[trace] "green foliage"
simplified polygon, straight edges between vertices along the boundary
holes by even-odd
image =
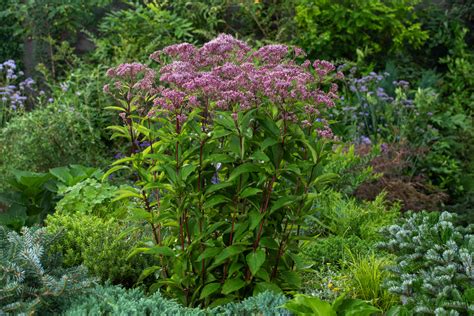
[[[373,242],[360,239],[357,235],[352,235],[346,236],[332,235],[324,238],[315,238],[314,240],[308,241],[302,246],[302,253],[317,266],[326,264],[337,265],[349,260],[352,254],[357,254],[366,255],[370,250]]]
[[[417,48],[427,39],[427,33],[421,29],[421,25],[417,21],[413,7],[420,1],[416,0],[392,0],[388,1],[372,0],[344,0],[340,1],[320,0],[301,0],[297,2],[295,18],[298,28],[298,36],[295,40],[296,44],[304,48],[317,58],[339,58],[343,57],[355,60],[357,49],[369,51],[372,56],[384,56],[389,53],[395,53],[403,51],[405,44]]]
[[[63,193],[57,192],[63,187],[73,186],[80,181],[90,177],[96,176],[101,173],[96,168],[89,168],[78,165],[72,165],[68,167],[61,167],[50,169],[49,173],[36,173],[17,170],[13,171],[14,177],[10,182],[10,188],[0,193],[0,205],[5,209],[0,214],[0,223],[18,231],[22,226],[26,225],[30,226],[43,221],[47,214],[52,212],[59,196]]]
[[[158,292],[148,297],[139,289],[133,289],[127,290],[118,286],[99,286],[84,295],[74,298],[68,306],[65,306],[64,315],[72,316],[79,315],[172,315],[204,315],[204,313],[196,309],[190,309],[183,307],[174,301],[167,300]]]
[[[116,197],[118,188],[109,184],[106,182],[99,182],[95,179],[91,178],[84,181],[80,182],[73,186],[66,187],[59,192],[64,197],[56,204],[56,212],[64,214],[69,214],[78,213],[86,215],[94,215],[101,218],[122,217],[126,213],[130,203],[123,201],[113,201]]]
[[[65,48],[69,47],[77,42],[79,33],[86,28],[92,28],[96,19],[95,13],[98,8],[102,8],[113,2],[110,0],[28,0],[26,1],[12,1],[7,11],[10,12],[15,23],[16,31],[17,35],[21,36],[21,40],[30,42],[32,51],[28,52],[28,61],[35,66],[39,63],[45,64],[51,73],[52,78],[56,79],[66,71],[71,66],[68,60],[63,55]]]
[[[315,268],[305,270],[301,271],[302,281],[301,293],[318,297],[323,300],[331,301],[337,298],[342,293],[348,292],[350,290],[349,281],[350,276],[348,275],[346,270],[343,269],[339,266],[328,263],[323,265],[315,265]]]
[[[287,300],[287,298],[281,294],[279,294],[269,291],[267,291],[246,299],[237,303],[231,303],[208,310],[210,315],[216,315],[228,316],[235,315],[251,315],[274,316],[285,316],[290,314],[281,307]]]
[[[331,303],[319,299],[319,298],[301,294],[297,294],[294,298],[283,305],[286,309],[290,310],[293,314],[298,315],[332,316],[341,315],[351,315],[370,316],[381,311],[377,308],[361,300],[346,298],[344,294],[337,298]]]
[[[193,33],[194,31],[192,23],[188,21],[186,15],[180,16],[171,11],[164,10],[156,2],[150,2],[146,4],[135,4],[130,8],[111,12],[102,20],[99,26],[100,36],[94,39],[96,48],[93,54],[93,58],[104,64],[116,64],[127,61],[134,60],[139,56],[146,58],[155,51],[178,41],[182,41],[193,42]]]
[[[312,216],[307,219],[308,225],[310,229],[324,235],[332,234],[340,236],[348,236],[352,235],[357,236],[363,240],[372,241],[380,240],[379,229],[394,222],[399,213],[397,205],[388,208],[384,200],[384,195],[379,195],[375,201],[359,203],[353,198],[346,198],[343,194],[331,190],[327,190],[319,194],[314,203]]]
[[[165,298],[158,292],[150,296],[146,296],[140,289],[131,289],[127,290],[121,287],[108,285],[95,287],[93,291],[81,296],[75,297],[69,305],[65,309],[63,314],[67,316],[82,315],[181,315],[255,315],[272,316],[289,315],[285,310],[279,307],[287,300],[283,295],[269,292],[260,293],[259,295],[247,299],[239,303],[233,303],[217,307],[213,309],[206,309],[190,308],[184,307],[176,302]]]
[[[391,262],[386,258],[377,256],[373,253],[368,255],[353,255],[351,260],[349,260],[347,269],[348,269],[349,282],[348,283],[352,296],[369,302],[373,305],[385,311],[397,302],[397,297],[389,292],[383,287],[383,283],[390,274],[385,269]]]
[[[295,0],[256,1],[252,0],[198,0],[194,1],[180,0],[166,0],[160,2],[162,8],[170,11],[192,22],[193,28],[193,33],[199,42],[203,42],[211,39],[220,33],[232,34],[240,38],[244,38],[252,42],[263,43],[284,42],[288,43],[294,35],[295,24],[293,20],[294,12]]]
[[[54,104],[45,108],[41,108],[34,111],[13,119],[0,133],[0,169],[1,173],[0,184],[4,186],[5,181],[10,175],[13,169],[27,170],[38,172],[44,172],[52,168],[73,163],[96,166],[104,162],[105,150],[100,138],[100,132],[93,127],[84,112],[85,108],[75,108],[63,105]]]
[[[400,295],[403,304],[418,314],[458,314],[470,314],[474,312],[474,301],[472,289],[474,285],[473,266],[474,241],[473,236],[474,229],[473,225],[466,227],[455,227],[455,215],[446,212],[440,213],[422,213],[410,213],[400,224],[387,227],[382,232],[386,239],[380,246],[384,249],[396,255],[396,265],[390,268],[391,276],[387,283],[387,287],[390,292]]]
[[[104,281],[108,280],[114,283],[120,283],[124,285],[131,286],[136,283],[141,272],[150,261],[140,256],[136,256],[129,260],[127,258],[132,249],[140,243],[143,233],[115,219],[104,219],[79,210],[71,214],[64,209],[47,217],[46,223],[48,232],[55,233],[63,232],[64,237],[51,245],[51,251],[61,253],[64,258],[64,264],[67,268],[83,264],[88,269],[90,274],[99,278]],[[125,235],[119,233],[127,230],[130,232]]]
[[[375,146],[372,148],[371,152],[365,155],[359,155],[356,153],[354,145],[340,145],[335,148],[334,152],[330,154],[327,165],[325,166],[326,172],[337,174],[338,178],[336,182],[332,186],[334,190],[347,194],[351,194],[363,183],[375,179],[378,175],[373,174],[373,169],[369,164],[372,159],[380,152],[379,147]]]
[[[22,30],[21,26],[20,26],[13,10],[8,10],[9,7],[13,5],[16,1],[14,0],[6,0],[1,4],[8,9],[0,11],[0,20],[3,22],[0,26],[0,59],[1,61],[12,59],[17,61],[20,60],[22,51],[22,46],[20,34]]]
[[[59,235],[48,235],[44,229],[31,228],[23,228],[21,234],[10,231],[0,225],[0,314],[29,314],[51,312],[56,312],[60,302],[67,297],[81,293],[86,288],[93,284],[86,276],[85,270],[81,268],[62,269],[60,258],[49,253],[50,245],[58,239]]]

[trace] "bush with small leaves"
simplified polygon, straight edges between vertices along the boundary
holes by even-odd
[[[380,247],[396,255],[396,265],[390,268],[392,276],[387,283],[388,290],[393,293],[401,295],[402,304],[411,309],[417,314],[438,315],[466,315],[474,313],[474,266],[473,262],[474,246],[474,224],[467,227],[455,227],[455,215],[447,212],[439,213],[432,213],[422,212],[409,214],[400,224],[387,227],[381,231],[387,240],[380,243]]]
[[[109,280],[114,283],[120,283],[127,286],[134,285],[146,265],[151,263],[151,258],[138,255],[129,260],[127,258],[130,253],[141,241],[143,233],[136,230],[121,237],[120,233],[132,227],[113,218],[109,219],[103,219],[96,216],[83,213],[68,214],[60,212],[48,216],[46,222],[48,231],[54,233],[64,231],[64,238],[52,245],[52,250],[63,254],[65,266],[69,267],[83,264],[91,274],[98,277],[102,280]]]

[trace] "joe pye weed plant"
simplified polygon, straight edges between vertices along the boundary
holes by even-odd
[[[156,281],[150,290],[158,289],[188,306],[220,304],[267,290],[279,291],[299,288],[300,280],[296,271],[301,265],[298,255],[298,246],[304,218],[310,211],[315,192],[336,177],[322,172],[325,160],[331,149],[332,132],[323,116],[325,110],[335,104],[337,88],[333,78],[342,78],[342,73],[335,73],[333,64],[320,60],[298,63],[305,55],[300,49],[281,45],[269,45],[253,51],[246,43],[227,35],[222,35],[198,48],[188,43],[172,45],[149,56],[160,65],[159,74],[147,66],[137,63],[123,64],[107,71],[112,82],[103,89],[118,102],[111,109],[119,112],[124,125],[110,127],[114,132],[113,137],[124,137],[130,145],[126,157],[115,161],[105,177],[118,170],[130,172],[134,185],[121,191],[119,198],[134,198],[142,202],[142,208],[133,210],[133,217],[148,222],[153,232],[153,246],[137,248],[132,254],[144,253],[155,256],[159,264],[143,270],[142,278],[155,274]]]

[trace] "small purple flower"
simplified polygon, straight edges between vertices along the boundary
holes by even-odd
[[[119,152],[118,153],[114,155],[114,159],[120,159],[125,157],[125,155],[123,153]]]
[[[370,138],[365,136],[361,136],[360,138],[360,142],[361,144],[370,145],[371,143],[371,142]]]
[[[54,101],[54,99],[53,98],[49,98],[48,101],[49,103],[53,103]]]

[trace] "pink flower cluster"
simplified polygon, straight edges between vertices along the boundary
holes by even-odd
[[[125,82],[129,88],[144,91],[151,91],[155,83],[156,72],[145,65],[140,63],[126,63],[118,66],[107,71],[107,76],[118,80],[114,82],[113,88],[120,89],[124,87],[123,82]],[[110,93],[111,85],[105,85],[103,89],[105,93]]]
[[[121,65],[108,71],[109,76],[133,82],[133,88],[145,91],[154,98],[153,107],[148,113],[148,117],[164,113],[182,121],[186,119],[186,113],[195,107],[201,107],[212,116],[212,109],[227,110],[234,113],[262,106],[269,102],[276,104],[281,111],[281,118],[296,121],[305,119],[308,126],[319,117],[320,109],[334,106],[334,101],[337,97],[337,84],[329,85],[327,83],[335,70],[335,66],[326,61],[306,61],[300,65],[295,59],[306,56],[301,49],[282,45],[268,45],[254,51],[244,42],[227,35],[221,35],[200,47],[187,43],[172,45],[154,53],[149,57],[161,64],[160,75],[161,88],[154,88],[155,72],[144,65],[136,63]],[[323,132],[325,136],[329,134],[326,127]],[[339,72],[335,77],[342,77]]]

